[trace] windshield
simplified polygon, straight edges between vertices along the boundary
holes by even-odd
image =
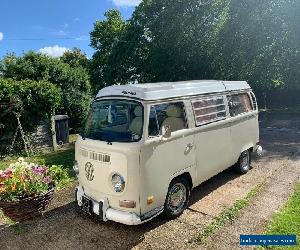
[[[143,107],[140,102],[125,100],[101,100],[99,101],[95,101],[92,105],[85,125],[83,131],[82,136],[85,138],[110,142],[131,142],[138,141],[142,138],[143,122]]]

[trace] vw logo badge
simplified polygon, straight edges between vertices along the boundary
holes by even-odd
[[[88,181],[92,181],[94,178],[94,169],[93,165],[89,162],[87,162],[85,166],[85,170],[86,174],[85,174]]]

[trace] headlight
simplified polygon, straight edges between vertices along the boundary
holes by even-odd
[[[123,191],[125,187],[125,183],[124,179],[121,175],[117,174],[114,174],[112,177],[111,181],[113,189],[115,190],[115,192],[119,193]]]
[[[76,175],[80,174],[79,173],[79,169],[78,162],[75,160],[73,164],[73,169]]]

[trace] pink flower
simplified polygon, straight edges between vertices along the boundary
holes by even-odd
[[[48,184],[52,183],[52,178],[50,176],[46,176],[45,178],[44,176],[44,180],[43,178],[44,183]]]
[[[48,168],[44,166],[34,166],[33,165],[32,170],[34,173],[39,175],[44,174],[48,172]]]
[[[4,179],[13,177],[13,171],[11,169],[7,169],[4,171],[0,172],[0,178],[3,178]]]

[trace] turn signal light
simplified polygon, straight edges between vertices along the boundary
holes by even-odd
[[[154,201],[154,196],[149,196],[147,199],[147,205],[149,205],[153,203]]]
[[[129,208],[135,208],[136,206],[136,202],[134,201],[125,200],[121,200],[119,201],[119,205],[120,207]]]

